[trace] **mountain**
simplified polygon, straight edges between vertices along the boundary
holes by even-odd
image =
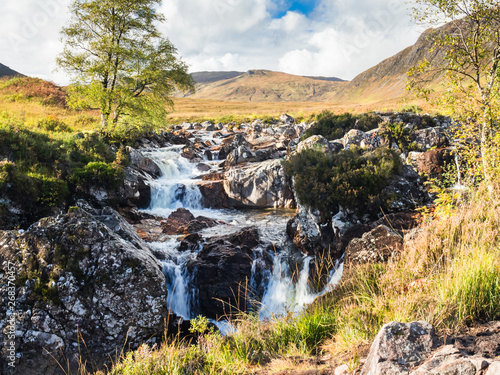
[[[347,84],[342,79],[331,77],[307,77],[266,70],[250,70],[246,72],[198,72],[192,74],[196,84],[196,92],[188,94],[177,93],[176,97],[188,97],[196,99],[211,99],[228,101],[273,102],[312,101],[320,102],[325,101],[327,96],[335,94]]]
[[[0,77],[9,76],[25,76],[20,73],[19,73],[0,63]]]
[[[342,91],[335,94],[332,98],[334,101],[342,103],[371,103],[383,100],[397,99],[402,97],[406,94],[405,89],[408,70],[417,65],[425,58],[430,61],[432,66],[443,66],[444,50],[437,48],[433,48],[433,43],[427,39],[432,33],[441,32],[449,33],[454,31],[453,24],[447,24],[439,28],[427,30],[422,34],[414,45],[409,47],[360,74],[347,84]],[[436,83],[439,81],[439,77],[435,77]]]

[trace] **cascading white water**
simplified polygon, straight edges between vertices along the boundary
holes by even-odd
[[[178,208],[197,209],[201,209],[202,196],[198,187],[193,179],[199,173],[195,164],[191,163],[185,158],[180,155],[180,146],[163,149],[143,151],[144,156],[151,158],[159,167],[162,174],[160,178],[149,182],[151,189],[151,202],[148,210],[153,214],[162,216],[166,216]]]
[[[219,235],[230,234],[250,225],[258,226],[262,240],[278,245],[279,251],[273,255],[273,268],[262,275],[265,283],[264,294],[259,304],[260,308],[259,315],[262,319],[286,314],[290,311],[299,312],[316,298],[325,293],[338,282],[342,271],[331,272],[328,284],[322,292],[317,294],[313,293],[308,285],[311,257],[305,255],[302,260],[302,266],[296,283],[287,261],[294,249],[286,240],[286,224],[290,215],[282,215],[277,212],[257,210],[252,211],[219,210],[205,209],[201,206],[202,196],[194,178],[200,174],[195,165],[179,154],[183,146],[177,146],[162,149],[141,151],[145,156],[151,158],[160,167],[162,174],[161,178],[149,182],[152,190],[150,207],[145,211],[154,215],[167,217],[179,207],[188,209],[195,214],[222,220],[231,225],[219,226],[203,231],[204,237]],[[196,257],[198,250],[179,252],[177,237],[173,236],[169,241],[152,244],[156,251],[164,253],[163,270],[167,280],[168,298],[168,305],[173,312],[186,319],[192,319],[195,312],[191,309],[196,303],[193,299],[196,294],[190,285],[191,275],[187,275],[187,263]],[[254,285],[257,272],[262,272],[263,257],[262,248],[255,255],[250,283],[256,291],[259,285]],[[205,164],[218,167],[218,162],[212,161]]]

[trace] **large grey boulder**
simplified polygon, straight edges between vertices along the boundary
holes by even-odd
[[[295,204],[290,180],[285,174],[280,160],[269,160],[259,163],[253,163],[240,167],[234,167],[225,172],[224,177],[224,189],[229,200],[229,205],[238,208],[274,208],[293,207]]]
[[[71,208],[68,214],[44,219],[34,224],[25,232],[8,231],[0,232],[0,263],[3,274],[9,262],[16,264],[16,352],[20,355],[16,361],[15,373],[24,375],[37,374],[54,374],[60,372],[59,363],[74,370],[80,356],[82,361],[90,360],[97,365],[102,364],[124,348],[134,348],[164,331],[164,320],[169,314],[167,303],[167,290],[161,265],[144,243],[137,237],[134,244],[123,238],[130,229],[116,217],[113,211],[99,212],[102,221],[107,221],[107,226],[80,208]],[[0,286],[0,317],[7,317],[7,302],[8,291],[6,282],[3,277]],[[0,346],[5,342],[5,318],[0,320]]]
[[[377,375],[381,374],[390,375],[409,374],[410,370],[424,362],[428,355],[437,346],[437,339],[432,325],[426,322],[414,322],[405,324],[397,322],[392,322],[383,326],[376,337],[372,345],[367,359],[361,371],[361,375]]]
[[[360,238],[352,239],[346,249],[345,254],[345,262],[349,264],[379,263],[388,261],[392,257],[399,254],[403,249],[403,238],[396,232],[387,226],[385,225],[380,225],[366,233]]]

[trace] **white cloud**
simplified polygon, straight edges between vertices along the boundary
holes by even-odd
[[[294,74],[335,76],[348,79],[413,43],[421,32],[412,25],[403,2],[394,0],[320,0],[317,9],[307,17],[301,13],[289,11],[280,19],[273,19],[272,15],[286,3],[282,0],[164,0],[160,10],[167,17],[167,23],[160,28],[178,49],[180,56],[191,66],[191,71],[210,70],[236,70],[263,69],[280,70]],[[62,48],[59,38],[59,31],[69,18],[67,7],[72,0],[18,0],[0,5],[0,49],[2,53],[0,62],[23,73],[52,79],[59,83],[68,82],[63,73],[54,73],[55,58]]]

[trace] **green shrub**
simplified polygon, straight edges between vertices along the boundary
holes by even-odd
[[[39,120],[37,123],[37,127],[44,130],[52,132],[72,132],[73,130],[64,122],[58,119],[57,117],[53,116],[49,116],[44,119]]]
[[[82,168],[79,168],[74,171],[72,179],[75,184],[83,188],[87,188],[98,185],[107,188],[117,188],[120,184],[123,178],[123,172],[122,168],[102,162],[91,162]]]
[[[411,136],[414,131],[416,127],[402,122],[385,122],[381,124],[381,130],[380,136],[384,139],[391,145],[394,143],[398,146],[398,148],[404,152],[411,151],[413,148]]]
[[[369,114],[365,114],[356,116],[349,113],[347,113],[336,115],[332,112],[325,110],[317,116],[317,123],[308,129],[303,137],[305,139],[315,135],[321,135],[330,140],[340,139],[350,130],[355,128],[362,131],[368,131],[377,128],[380,122],[382,121],[380,117]]]
[[[395,173],[399,171],[402,163],[398,155],[391,150],[379,148],[372,152],[363,154],[362,150],[355,146],[348,150],[344,150],[337,154],[330,156],[316,150],[305,150],[291,157],[284,163],[285,173],[295,178],[295,189],[300,203],[320,211],[323,220],[327,220],[339,211],[340,206],[354,211],[360,214],[369,214],[376,215],[383,204],[381,195],[381,191]]]

